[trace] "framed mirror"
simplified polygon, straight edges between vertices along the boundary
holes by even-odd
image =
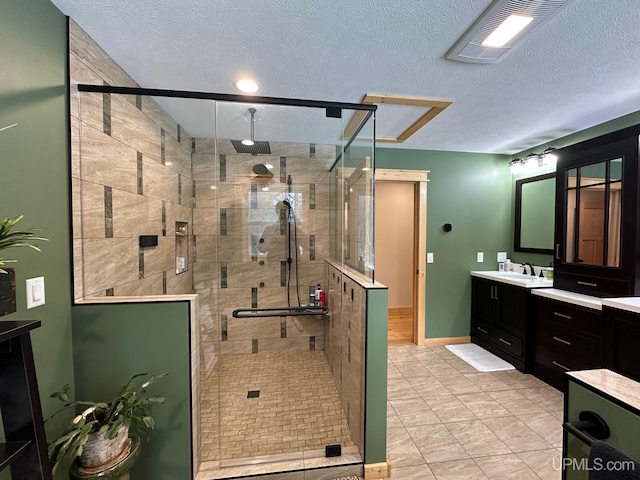
[[[555,173],[549,173],[516,181],[515,215],[514,234],[514,251],[521,252],[548,254],[553,255],[555,208]]]

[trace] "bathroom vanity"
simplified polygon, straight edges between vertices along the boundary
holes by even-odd
[[[471,341],[479,345],[515,366],[519,370],[527,372],[529,368],[531,354],[530,315],[532,310],[530,290],[552,286],[552,280],[511,272],[472,271]]]

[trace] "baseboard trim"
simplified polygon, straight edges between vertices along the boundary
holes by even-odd
[[[364,465],[364,476],[365,480],[383,479],[391,476],[391,466],[388,460],[387,461],[378,463]]]
[[[451,337],[433,338],[429,338],[425,339],[425,345],[430,346],[436,346],[452,344],[461,344],[470,343],[470,336],[466,336],[462,337]]]

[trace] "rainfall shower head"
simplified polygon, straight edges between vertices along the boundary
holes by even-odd
[[[263,154],[271,154],[269,142],[259,141],[255,141],[254,136],[254,129],[256,120],[255,116],[256,112],[256,108],[249,108],[248,110],[250,114],[250,138],[243,140],[231,140],[232,143],[237,153],[248,153],[252,155]]]

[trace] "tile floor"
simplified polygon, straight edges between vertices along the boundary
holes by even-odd
[[[388,421],[387,454],[391,464],[391,480],[470,479],[534,479],[555,480],[561,478],[561,472],[553,467],[559,465],[561,457],[563,394],[534,377],[515,370],[502,372],[484,373],[478,371],[451,353],[443,346],[433,347],[410,345],[389,347],[388,379]]]
[[[222,356],[217,366],[219,371],[201,379],[202,437],[202,462],[247,458],[254,457],[324,449],[325,445],[339,443],[345,448],[353,446],[346,420],[324,351],[312,351],[271,353],[267,352],[254,354]],[[258,398],[247,398],[248,391],[260,391]],[[218,426],[218,397],[220,404]],[[221,385],[218,393],[217,377]]]

